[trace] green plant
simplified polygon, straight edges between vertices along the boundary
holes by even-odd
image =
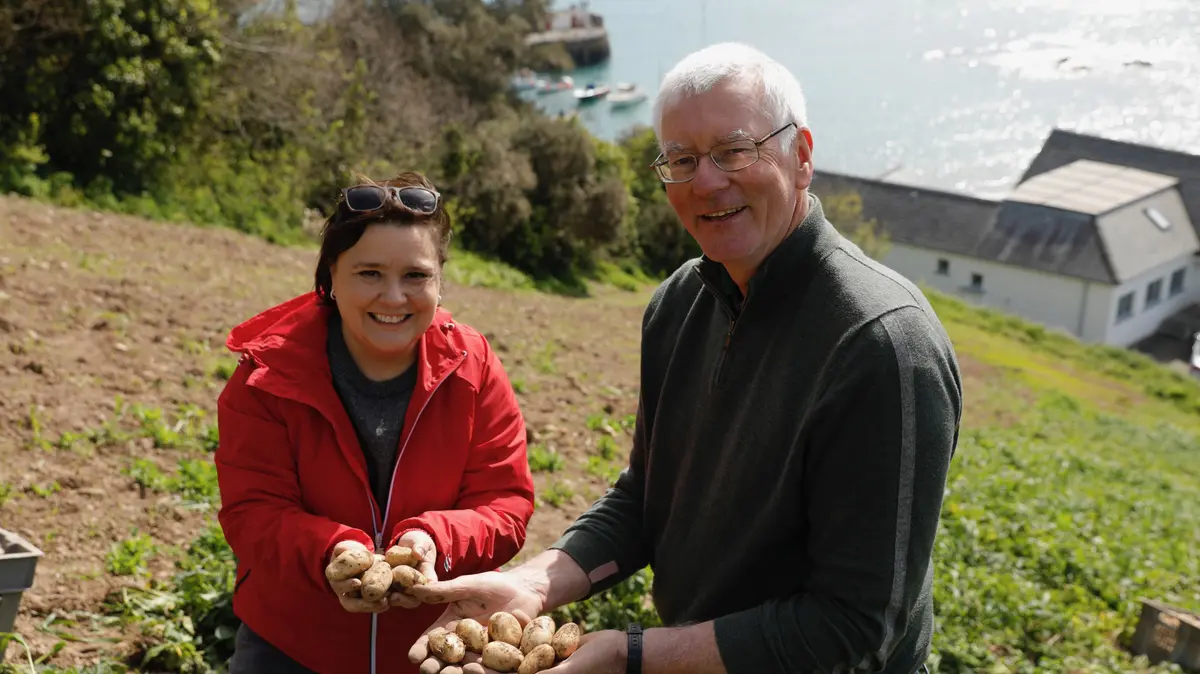
[[[29,489],[32,493],[41,498],[48,498],[54,494],[61,491],[61,486],[56,480],[46,485],[36,484],[30,484]]]
[[[565,465],[565,461],[557,451],[548,449],[541,445],[530,445],[527,450],[528,456],[528,461],[531,471],[535,472],[555,472],[561,470]]]
[[[541,500],[554,507],[561,507],[564,503],[575,495],[574,491],[566,482],[556,481],[541,493]]]
[[[645,628],[663,625],[650,599],[654,573],[649,568],[639,570],[626,579],[609,589],[584,600],[562,606],[550,613],[557,625],[569,621],[577,623],[587,632],[609,629],[624,630],[631,622],[637,622]]]
[[[119,576],[134,575],[145,575],[148,571],[148,560],[158,553],[159,549],[150,536],[144,533],[139,533],[135,530],[131,536],[115,543],[105,557],[106,568],[111,574]]]

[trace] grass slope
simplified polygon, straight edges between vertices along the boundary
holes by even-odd
[[[307,287],[311,252],[282,249],[237,235],[41,206],[24,200],[0,199],[0,239],[14,243],[0,253],[0,334],[14,358],[0,370],[0,383],[12,394],[1,404],[0,465],[14,467],[0,475],[0,521],[11,522],[48,552],[17,623],[22,643],[9,643],[3,672],[50,671],[206,671],[227,652],[233,622],[227,604],[233,562],[212,514],[219,498],[211,465],[213,400],[229,368],[219,341],[233,319]],[[932,669],[937,672],[1167,672],[1126,652],[1143,595],[1200,611],[1200,385],[1128,351],[1086,345],[1006,316],[934,295],[963,364],[966,405],[961,445],[951,469],[936,557],[937,631]],[[497,343],[529,419],[540,501],[526,553],[536,552],[603,490],[626,456],[636,392],[636,334],[645,292],[606,291],[586,300],[546,296],[519,274],[461,256],[447,301]],[[651,574],[641,574],[612,593],[561,611],[597,627],[655,619],[642,600]],[[218,269],[228,278],[204,276]]]

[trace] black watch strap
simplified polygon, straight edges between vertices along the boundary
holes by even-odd
[[[642,659],[643,631],[640,625],[636,623],[631,623],[627,630],[628,637],[627,660],[626,674],[642,674]]]

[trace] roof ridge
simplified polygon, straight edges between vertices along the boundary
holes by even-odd
[[[947,190],[908,183],[871,178],[852,174],[826,170],[815,172],[814,180],[823,175],[848,180],[866,183],[885,188],[900,191],[917,191],[981,204],[998,205],[1004,200],[984,197],[967,193]]]
[[[1175,155],[1200,162],[1200,155],[1184,150],[1170,148],[1155,144],[1131,141],[1104,136],[1092,133],[1087,133],[1056,127],[1054,127],[1043,143],[1043,149],[1055,135],[1070,136],[1117,145],[1166,154]]]

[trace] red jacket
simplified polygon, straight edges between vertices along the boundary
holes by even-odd
[[[418,350],[418,381],[407,410],[389,503],[377,504],[369,487],[365,459],[350,419],[334,389],[326,353],[327,309],[310,292],[264,312],[231,330],[226,346],[243,356],[218,401],[219,447],[215,454],[222,504],[218,517],[238,564],[233,603],[235,613],[254,631],[306,667],[326,674],[415,674],[418,668],[407,661],[407,649],[446,607],[428,604],[412,610],[394,607],[376,617],[343,610],[323,573],[336,542],[351,538],[381,552],[414,527],[427,531],[437,545],[436,567],[441,579],[495,569],[513,558],[523,545],[533,508],[533,482],[526,456],[526,431],[514,392],[498,359],[483,336],[439,309]]]

